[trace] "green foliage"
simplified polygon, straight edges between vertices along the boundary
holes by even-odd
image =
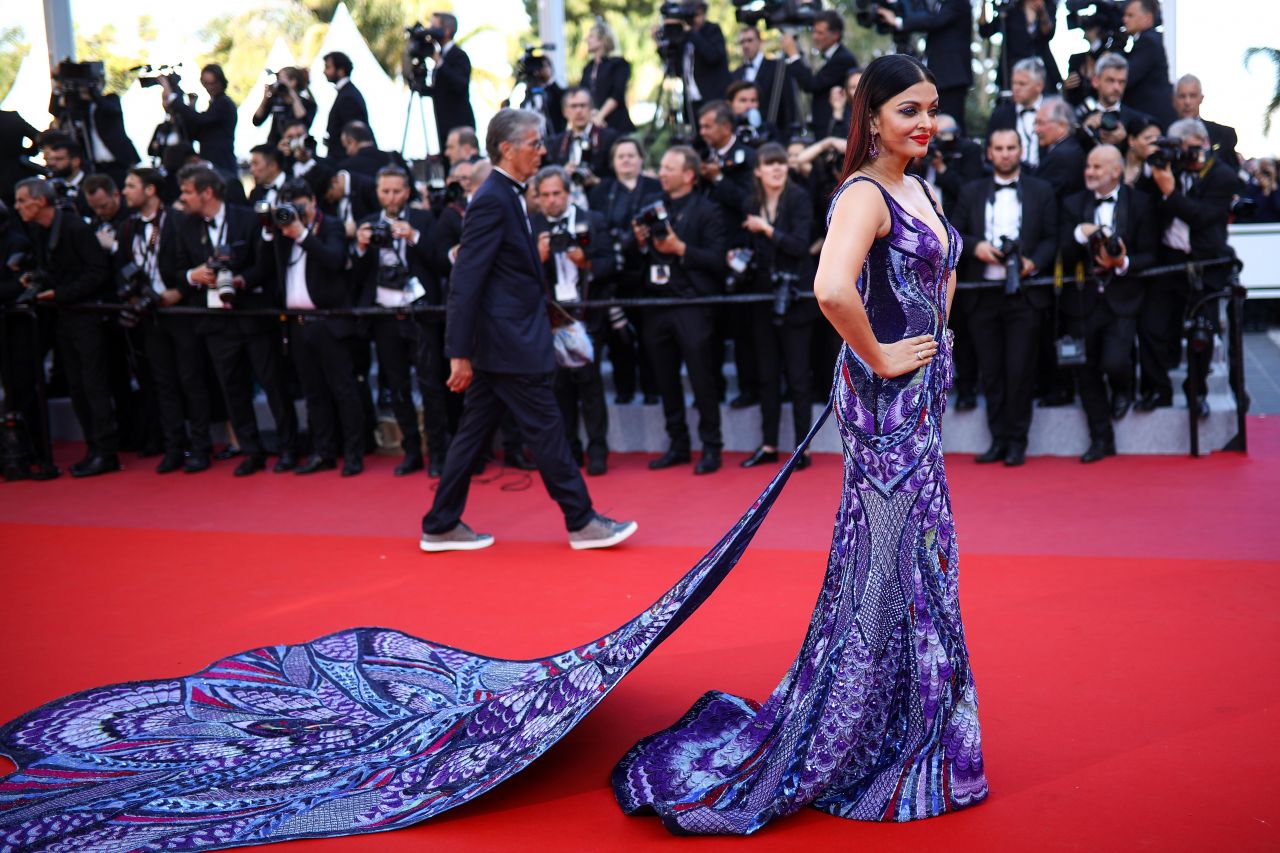
[[[6,97],[16,77],[17,71],[30,49],[30,45],[25,40],[24,33],[21,27],[14,26],[0,29],[0,102]]]
[[[228,79],[228,95],[238,103],[248,98],[256,98],[258,94],[250,91],[264,68],[271,49],[277,38],[283,37],[288,45],[295,46],[306,40],[319,25],[313,14],[297,5],[273,6],[264,9],[245,12],[235,16],[223,15],[211,21],[197,33],[198,37],[212,46],[198,62],[221,64]],[[191,82],[184,77],[183,88],[189,91],[197,91],[196,69],[186,69]]]
[[[451,12],[454,6],[451,0],[348,0],[347,5],[353,20],[379,63],[388,74],[394,77],[399,70],[405,43],[404,28],[416,22],[428,23],[432,12]],[[323,23],[331,22],[340,0],[295,0],[296,5],[307,10]]]
[[[114,25],[108,24],[96,33],[85,35],[76,33],[76,55],[83,61],[98,60],[104,63],[106,78],[105,91],[121,94],[127,90],[136,74],[128,70],[148,61],[145,49],[138,53],[125,53],[118,43],[117,29]]]
[[[1246,68],[1253,57],[1259,55],[1265,56],[1271,60],[1275,66],[1276,76],[1275,90],[1263,114],[1263,127],[1264,133],[1270,133],[1274,114],[1280,110],[1280,49],[1265,47],[1254,47],[1246,50],[1243,59]]]

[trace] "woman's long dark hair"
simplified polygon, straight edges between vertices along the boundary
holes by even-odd
[[[875,59],[866,67],[857,87],[850,109],[850,125],[843,171],[838,185],[843,185],[853,173],[862,168],[869,159],[868,150],[871,139],[870,119],[889,99],[924,80],[937,85],[934,76],[919,60],[905,54],[888,54]]]
[[[788,163],[788,158],[786,148],[777,142],[768,142],[761,146],[757,153],[757,165]],[[765,200],[765,192],[761,181],[758,176],[753,176],[752,208],[758,211],[762,210]],[[783,186],[782,194],[785,195],[790,185],[790,176],[788,173],[787,179]]]

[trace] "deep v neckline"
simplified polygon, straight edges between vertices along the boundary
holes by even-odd
[[[902,213],[932,234],[940,247],[944,250],[943,255],[943,265],[945,269],[951,256],[952,242],[952,234],[950,228],[937,209],[922,182],[922,189],[943,231],[941,236],[930,224],[915,214],[897,199],[883,186],[871,179],[880,187],[884,195],[893,202]]]

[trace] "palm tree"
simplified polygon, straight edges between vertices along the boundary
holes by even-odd
[[[1263,125],[1264,133],[1269,133],[1271,128],[1273,114],[1280,110],[1280,49],[1268,47],[1252,47],[1245,51],[1243,61],[1247,69],[1252,58],[1257,55],[1267,56],[1275,65],[1277,78],[1275,91],[1265,110],[1263,118]]]

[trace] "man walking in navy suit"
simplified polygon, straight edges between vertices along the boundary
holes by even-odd
[[[524,203],[526,183],[538,170],[545,150],[542,116],[529,110],[503,109],[490,121],[485,146],[495,168],[468,206],[447,300],[446,353],[450,358],[449,389],[466,393],[463,413],[432,507],[423,519],[421,549],[427,552],[481,549],[494,543],[492,535],[476,533],[462,521],[470,478],[485,444],[507,408],[511,411],[536,462],[547,491],[563,511],[572,549],[604,548],[617,544],[636,532],[636,522],[617,522],[595,512],[580,471],[572,459],[551,380],[555,362],[542,266]]]

